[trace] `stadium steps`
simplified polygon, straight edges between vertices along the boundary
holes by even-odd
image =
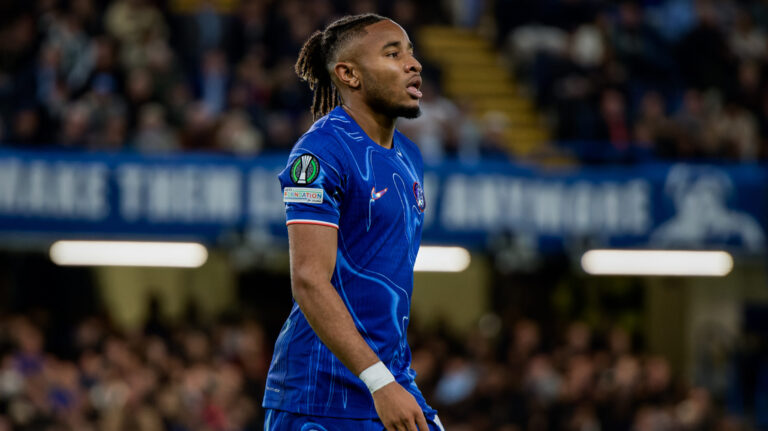
[[[492,112],[502,114],[507,119],[504,134],[509,149],[515,157],[527,158],[541,154],[551,155],[556,152],[550,147],[550,135],[542,116],[537,110],[530,98],[521,91],[514,78],[499,61],[499,55],[489,42],[481,37],[467,30],[441,26],[428,26],[420,30],[418,52],[428,60],[440,66],[443,71],[442,87],[445,94],[455,101],[468,101],[476,114],[476,120],[481,122],[486,115]]]

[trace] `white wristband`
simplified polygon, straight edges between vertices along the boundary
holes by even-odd
[[[383,362],[379,361],[366,369],[359,374],[359,378],[365,383],[371,393],[372,394],[379,389],[388,384],[395,381],[394,377],[387,367],[385,366]]]

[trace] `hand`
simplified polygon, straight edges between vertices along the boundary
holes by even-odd
[[[397,382],[392,382],[379,389],[373,393],[373,398],[377,414],[388,431],[429,431],[426,419],[421,408],[418,404],[413,396],[408,392]]]

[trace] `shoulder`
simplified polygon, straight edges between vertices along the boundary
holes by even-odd
[[[313,128],[308,131],[298,139],[292,150],[293,153],[300,149],[321,153],[338,150],[341,144],[336,136],[331,131],[324,129],[317,129]]]
[[[346,152],[344,145],[335,134],[323,127],[315,127],[317,123],[298,140],[294,146],[289,156],[287,166],[291,166],[300,156],[310,155],[321,164],[331,169],[340,175],[347,169]]]
[[[423,161],[421,152],[418,146],[412,141],[398,130],[395,131],[402,148],[414,162],[417,162],[420,166],[423,165]]]
[[[298,139],[291,152],[292,159],[298,152],[309,152],[317,156],[338,155],[344,151],[344,144],[332,130],[327,127],[317,125],[327,117],[324,117],[313,125],[307,132]]]

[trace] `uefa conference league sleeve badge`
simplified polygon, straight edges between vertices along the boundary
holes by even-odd
[[[290,177],[292,182],[299,186],[306,186],[311,184],[318,178],[320,170],[317,158],[311,154],[307,153],[297,157],[291,166],[290,171]],[[291,187],[285,187],[283,191],[284,195],[283,201],[287,203],[297,203],[320,204],[323,202],[324,192],[323,188]]]
[[[291,167],[290,176],[294,184],[301,185],[308,185],[315,181],[319,174],[319,164],[317,158],[311,154],[304,154],[296,158]]]

